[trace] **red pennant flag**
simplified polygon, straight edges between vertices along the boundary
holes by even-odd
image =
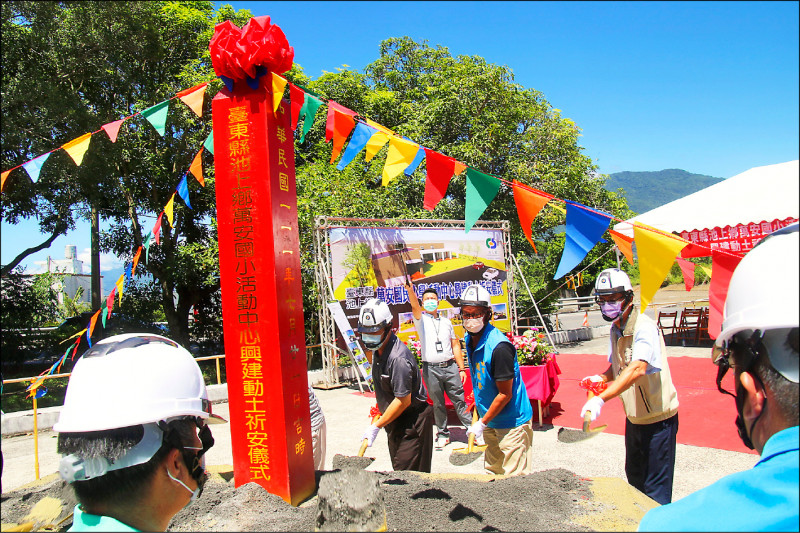
[[[202,116],[204,98],[207,82],[203,82],[195,86],[177,93],[176,96],[188,106],[189,106],[198,117]]]
[[[164,212],[162,211],[159,215],[157,220],[152,230],[154,237],[155,243],[159,245],[160,239],[160,231],[162,219]]]
[[[74,360],[74,358],[77,352],[78,348],[80,344],[80,337],[79,337],[74,346],[73,352],[71,358],[71,360]]]
[[[633,253],[632,250],[633,238],[627,236],[623,234],[610,229],[609,232],[618,248],[623,254],[631,265],[634,265]]]
[[[426,180],[423,207],[431,212],[445,195],[448,186],[455,172],[456,161],[452,158],[443,155],[430,149],[424,148],[425,154],[427,176]]]
[[[304,91],[293,84],[289,82],[290,88],[291,121],[291,126],[293,131],[296,131],[300,111],[303,106],[305,99],[305,95]]]
[[[106,132],[112,143],[116,142],[119,130],[121,125],[125,119],[121,119],[116,121],[108,123],[102,126],[102,129]]]
[[[329,100],[328,105],[326,128],[326,141],[333,139],[333,148],[330,163],[332,164],[341,151],[347,138],[355,127],[355,116],[357,113],[331,100]]]
[[[520,182],[513,180],[513,186],[514,198],[523,231],[527,239],[533,247],[535,252],[538,253],[532,238],[532,231],[531,226],[533,221],[540,211],[548,202],[553,196],[538,190],[535,192],[523,187]]]
[[[116,289],[116,287],[112,288],[112,289],[107,297],[106,303],[107,311],[107,318],[111,318],[111,313],[113,308]]]
[[[131,275],[132,277],[135,273],[136,268],[142,251],[142,246],[140,245],[135,254],[133,258]]]
[[[202,147],[194,158],[189,169],[189,170],[195,177],[202,186],[204,186],[204,178],[202,172],[202,154],[203,150]]]
[[[686,289],[686,291],[690,291],[694,285],[694,280],[695,264],[691,262],[680,257],[676,257],[676,261],[678,264],[682,272]]]
[[[712,268],[713,274],[709,288],[709,311],[708,334],[712,339],[716,339],[720,332],[723,318],[723,311],[732,274],[743,257],[721,252],[717,250],[712,250]]]

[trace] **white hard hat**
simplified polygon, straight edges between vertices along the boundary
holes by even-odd
[[[358,327],[358,331],[362,333],[373,333],[391,325],[393,316],[387,304],[383,301],[376,298],[371,298],[362,306],[359,314]]]
[[[609,268],[600,272],[595,281],[595,294],[600,295],[613,294],[625,292],[633,290],[630,280],[627,274],[618,268]]]
[[[800,310],[799,312],[798,282],[800,275],[798,264],[800,235],[797,223],[772,233],[761,240],[738,264],[730,280],[723,317],[722,330],[715,342],[720,346],[738,332],[757,329],[763,332],[775,329],[798,328]]]
[[[467,287],[462,293],[459,302],[460,307],[471,306],[478,306],[490,308],[491,306],[491,297],[488,291],[483,286],[476,284],[474,284]]]
[[[203,418],[209,423],[224,422],[223,418],[211,414],[211,406],[202,374],[195,360],[188,351],[170,339],[157,335],[141,333],[113,336],[99,341],[83,354],[74,367],[68,385],[65,400],[58,421],[53,428],[56,432],[76,433],[106,430],[156,422],[174,417],[193,416]]]

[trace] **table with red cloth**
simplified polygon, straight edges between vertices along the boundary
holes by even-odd
[[[536,366],[520,365],[520,371],[529,399],[538,401],[538,417],[540,428],[542,424],[542,408],[549,405],[559,386],[559,380],[558,376],[561,372],[557,362],[555,354],[550,354],[550,360],[544,365]],[[472,382],[469,368],[466,368],[467,378],[464,386],[465,398],[470,409],[472,405]],[[446,407],[454,407],[445,393],[445,401]],[[433,404],[432,399],[428,396],[428,403]]]

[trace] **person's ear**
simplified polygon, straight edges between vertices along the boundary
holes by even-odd
[[[764,389],[759,381],[749,372],[742,372],[739,376],[739,380],[746,394],[742,411],[742,415],[749,428],[749,423],[761,414],[764,408],[765,401],[766,397]]]
[[[182,470],[186,468],[180,451],[176,448],[172,448],[166,456],[164,461],[167,468],[172,475],[177,478],[181,478]]]

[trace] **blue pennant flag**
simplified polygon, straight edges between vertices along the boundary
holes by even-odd
[[[578,265],[599,240],[608,227],[611,219],[609,215],[602,214],[589,210],[580,204],[566,201],[566,232],[565,243],[560,262],[553,279],[559,279]]]
[[[131,280],[132,274],[132,262],[126,265],[124,275],[125,273],[125,280],[126,284]]]
[[[192,208],[189,199],[188,187],[186,175],[184,175],[183,178],[177,187],[177,191],[179,195],[183,200],[186,206],[191,209]]]
[[[421,145],[414,159],[404,171],[405,175],[411,176],[425,158],[425,151]]]
[[[33,183],[37,183],[41,169],[44,162],[49,158],[50,152],[42,155],[23,164],[23,168],[27,171],[30,176]]]
[[[339,162],[336,167],[340,171],[345,169],[352,161],[359,152],[364,149],[368,141],[378,130],[362,122],[358,122],[349,142]]]

